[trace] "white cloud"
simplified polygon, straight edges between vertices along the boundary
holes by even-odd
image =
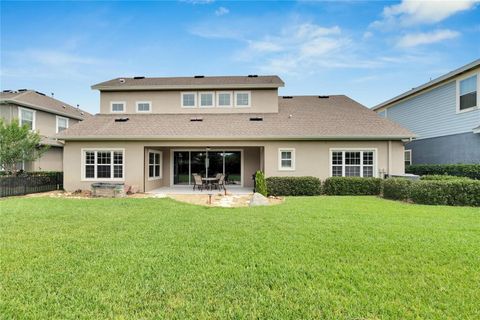
[[[411,0],[403,0],[401,3],[385,7],[382,14],[383,18],[382,20],[376,21],[371,25],[375,27],[392,27],[398,25],[405,27],[421,24],[432,24],[437,23],[457,13],[471,9],[475,7],[479,0],[431,0],[427,1]]]
[[[398,40],[397,45],[398,47],[405,48],[413,47],[421,45],[430,44],[440,42],[444,40],[452,39],[457,37],[461,34],[456,31],[445,29],[444,29],[434,31],[430,32],[418,33],[407,34],[403,36]]]
[[[227,14],[230,12],[228,8],[222,7],[220,7],[215,11],[215,15],[220,16]]]

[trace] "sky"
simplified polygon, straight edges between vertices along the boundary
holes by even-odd
[[[226,2],[210,0],[188,0],[172,2],[129,2],[125,1],[11,2],[1,0],[0,5],[0,86],[2,90],[27,88],[42,92],[93,113],[99,111],[99,93],[91,89],[91,85],[118,77],[141,76],[166,76],[276,74],[284,80],[286,86],[280,89],[280,95],[323,95],[344,94],[369,107],[373,106],[461,66],[480,58],[480,1],[338,1]]]

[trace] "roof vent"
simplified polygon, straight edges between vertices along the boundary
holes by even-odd
[[[19,89],[18,92],[23,92],[27,91],[27,89]]]
[[[327,99],[330,97],[327,95],[321,95],[317,97],[320,99]]]
[[[203,118],[201,117],[193,117],[195,118],[190,118],[190,121],[193,122],[202,122],[203,120]]]
[[[294,97],[292,96],[283,96],[283,99],[291,99]]]
[[[66,106],[64,105],[61,106],[65,109],[66,109]]]
[[[132,78],[136,80],[141,79],[145,79],[145,77],[143,76],[136,76]]]
[[[37,91],[35,91],[36,93],[41,95],[46,96],[44,93]]]
[[[195,75],[194,78],[205,78],[205,76],[203,75]]]
[[[118,81],[121,83],[125,83],[125,79],[124,78],[120,78]]]
[[[249,78],[256,78],[259,76],[257,75],[248,75]]]
[[[248,120],[253,121],[263,121],[263,117],[252,117]]]
[[[125,122],[129,121],[129,118],[128,117],[125,117],[121,118],[117,118],[116,117],[115,122]]]
[[[4,93],[11,93],[14,91],[10,90],[3,90]]]
[[[86,114],[84,112],[80,112],[81,116],[82,115]]]

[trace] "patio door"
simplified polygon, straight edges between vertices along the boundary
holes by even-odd
[[[186,185],[193,184],[192,174],[196,173],[204,177],[215,177],[219,172],[225,175],[227,183],[233,185],[242,185],[242,171],[242,151],[224,150],[209,150],[201,151],[194,150],[190,151],[173,151],[173,185]]]

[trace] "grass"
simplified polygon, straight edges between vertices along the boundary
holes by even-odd
[[[350,319],[388,319],[439,318],[479,319],[480,315],[480,210],[476,208],[420,206],[385,200],[373,197],[301,197],[288,199],[281,206],[231,209],[199,207],[175,202],[169,199],[100,199],[96,200],[37,198],[13,198],[0,201],[0,318],[33,319],[154,318],[199,319],[225,318],[298,319],[305,318]]]

